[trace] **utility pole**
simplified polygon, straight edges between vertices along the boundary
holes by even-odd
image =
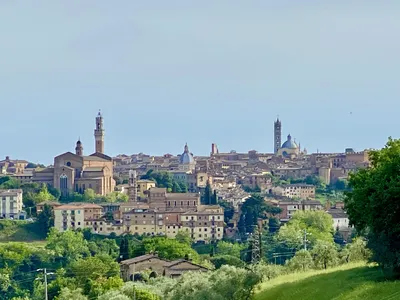
[[[39,272],[43,271],[44,277],[45,293],[45,300],[48,300],[48,290],[47,279],[47,275],[51,275],[55,273],[47,273],[47,269],[45,268],[43,269],[38,269],[37,272]]]

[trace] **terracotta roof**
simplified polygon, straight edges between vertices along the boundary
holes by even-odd
[[[181,263],[187,263],[200,268],[207,270],[209,270],[208,268],[204,267],[187,260],[183,259],[180,259],[173,261],[166,264],[165,266],[166,268],[170,268],[177,265]],[[175,271],[180,271],[193,270],[191,269],[182,268],[180,269],[175,269]]]
[[[96,205],[97,204],[85,203],[70,203],[68,204],[62,205],[55,208],[53,209],[60,210],[77,209],[93,208],[96,209],[102,209],[102,206]]]
[[[151,259],[156,258],[160,260],[164,260],[167,264],[169,261],[160,258],[156,255],[152,254],[147,254],[145,255],[144,255],[133,258],[126,260],[120,262],[121,265],[128,265],[137,263]]]

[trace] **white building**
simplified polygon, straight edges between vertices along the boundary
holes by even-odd
[[[333,227],[335,231],[338,230],[340,231],[346,229],[350,228],[349,221],[348,217],[346,213],[343,209],[337,208],[333,208],[327,211],[327,213],[331,215],[333,220]]]
[[[25,212],[23,212],[23,191],[20,189],[11,189],[9,190],[0,190],[0,218],[13,219],[25,219]]]
[[[79,228],[82,229],[89,226],[91,221],[95,220],[97,221],[102,215],[102,207],[98,205],[87,203],[83,203],[81,204],[68,204],[59,206],[54,208],[54,226],[58,231],[75,230]]]

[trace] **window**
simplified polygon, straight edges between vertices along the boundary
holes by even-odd
[[[78,222],[78,225],[80,225],[80,222]]]
[[[80,214],[80,210],[78,210],[77,213]]]
[[[204,231],[207,231],[207,228],[204,228]]]

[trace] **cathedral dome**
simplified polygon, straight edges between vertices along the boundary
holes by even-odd
[[[291,149],[298,149],[298,148],[297,144],[293,141],[290,134],[289,134],[287,138],[287,141],[283,143],[282,147],[280,148]]]
[[[194,163],[194,159],[192,154],[189,151],[187,144],[186,143],[184,150],[184,151],[180,157],[180,164],[190,164]]]

